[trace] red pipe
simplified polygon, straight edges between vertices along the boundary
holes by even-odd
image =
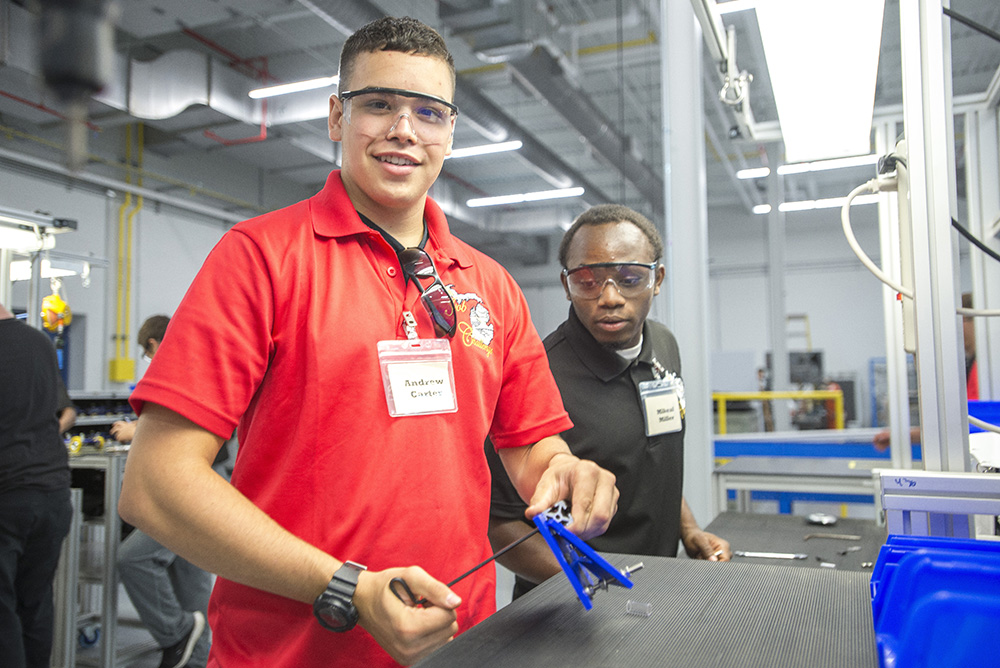
[[[70,119],[62,113],[56,110],[41,104],[26,99],[1,90],[0,91],[0,96],[17,101],[40,111],[53,115],[63,120],[69,121]],[[100,127],[94,124],[89,121],[85,121],[86,126],[93,131],[101,131]]]

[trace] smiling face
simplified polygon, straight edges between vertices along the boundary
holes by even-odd
[[[566,275],[562,276],[563,286],[577,316],[594,338],[603,346],[616,350],[632,347],[639,343],[643,325],[651,307],[653,298],[659,292],[665,273],[665,268],[658,264],[653,286],[639,295],[628,298],[623,297],[612,282],[607,282],[597,299],[584,299],[571,296],[568,289]],[[648,264],[654,262],[655,254],[649,239],[636,225],[625,221],[594,225],[586,225],[579,228],[572,239],[566,258],[566,266],[570,269],[586,264],[635,262]]]
[[[342,179],[348,194],[357,210],[380,224],[399,225],[421,225],[425,196],[441,170],[445,156],[451,153],[451,141],[435,145],[427,145],[420,141],[408,119],[402,118],[383,134],[365,134],[359,124],[351,124],[345,114],[345,101],[330,97],[329,138],[342,144]],[[350,70],[350,81],[341,82],[342,91],[376,87],[392,88],[423,93],[449,101],[454,97],[451,69],[441,58],[390,51],[363,52],[357,56]]]

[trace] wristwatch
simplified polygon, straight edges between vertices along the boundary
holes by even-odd
[[[365,566],[346,560],[341,567],[335,572],[325,591],[318,596],[314,602],[313,607],[314,614],[319,622],[324,628],[336,632],[346,632],[353,628],[358,620],[358,612],[353,603],[353,599],[360,572],[367,570]]]

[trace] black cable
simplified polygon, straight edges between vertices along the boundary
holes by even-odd
[[[945,15],[999,42],[1000,42],[1000,33],[997,32],[962,15],[955,12],[949,8],[943,6],[942,10]]]
[[[1000,254],[999,254],[987,246],[953,218],[952,217],[951,222],[953,227],[971,243],[988,255],[999,262],[1000,262]]]

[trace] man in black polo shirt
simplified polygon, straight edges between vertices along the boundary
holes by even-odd
[[[51,654],[54,610],[52,584],[63,540],[68,532],[72,513],[70,501],[70,476],[67,451],[60,437],[59,413],[69,409],[67,396],[59,378],[55,348],[45,334],[15,319],[12,313],[0,303],[0,666],[7,668],[48,668]]]
[[[575,455],[592,460],[616,475],[620,494],[617,513],[606,533],[588,542],[599,551],[675,557],[680,540],[691,558],[726,561],[732,556],[728,542],[700,529],[682,496],[684,419],[685,404],[679,351],[675,338],[665,326],[647,319],[654,295],[658,293],[665,274],[660,236],[651,222],[637,212],[620,205],[598,205],[581,214],[564,236],[559,249],[563,286],[572,305],[568,319],[544,340],[550,366],[574,426],[562,435]],[[493,475],[490,538],[495,550],[507,545],[535,528],[525,519],[526,504],[518,497],[490,443],[485,447]],[[557,562],[541,536],[534,536],[499,560],[516,573],[515,598],[560,570]]]

